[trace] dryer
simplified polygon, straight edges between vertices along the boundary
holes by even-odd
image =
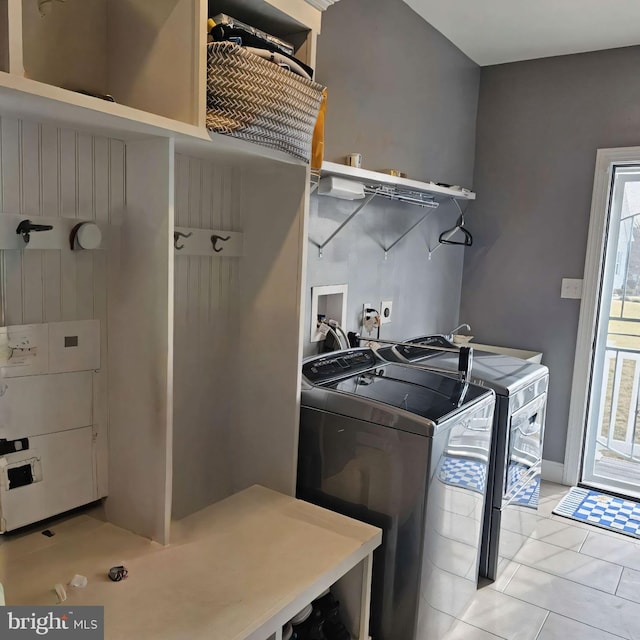
[[[377,640],[414,640],[441,638],[476,594],[482,525],[485,501],[495,398],[493,390],[466,383],[455,376],[445,376],[402,365],[386,363],[370,349],[349,349],[304,360],[297,485],[297,497],[383,528],[383,545],[374,552],[370,635]],[[455,442],[466,437],[469,445],[464,451],[455,448]]]
[[[499,573],[499,559],[513,559],[531,531],[531,518],[526,518],[526,513],[538,509],[544,430],[549,373],[547,367],[510,356],[482,351],[474,351],[469,381],[496,391],[496,401],[489,473],[489,488],[483,527],[480,576],[494,581]],[[380,348],[376,353],[387,361],[408,364],[428,370],[434,368],[456,372],[458,368],[457,347],[441,335],[415,337],[406,343]],[[463,439],[455,445],[463,449],[467,446]]]

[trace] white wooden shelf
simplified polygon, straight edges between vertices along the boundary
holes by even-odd
[[[357,181],[374,190],[386,187],[402,192],[414,192],[434,197],[437,200],[452,198],[462,200],[475,200],[476,194],[470,191],[462,191],[416,180],[398,177],[383,173],[349,166],[331,162],[324,162],[322,166],[321,177],[328,176],[334,176]]]
[[[65,89],[0,71],[0,106],[2,114],[15,117],[76,128],[88,129],[92,132],[122,139],[139,138],[145,136],[184,136],[205,139],[206,131],[195,126],[119,104],[102,100]]]

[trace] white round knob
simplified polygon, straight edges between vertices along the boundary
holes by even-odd
[[[88,250],[98,249],[101,245],[102,235],[100,228],[94,223],[84,223],[79,228],[77,232],[76,239],[78,246],[83,249]]]

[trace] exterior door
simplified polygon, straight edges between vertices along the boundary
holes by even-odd
[[[581,484],[640,498],[640,438],[639,401],[640,375],[640,165],[626,164],[612,167],[610,193],[600,281],[595,337],[591,367],[591,376],[581,479]]]

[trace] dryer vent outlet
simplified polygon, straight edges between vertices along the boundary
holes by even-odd
[[[393,304],[391,300],[386,301],[382,301],[380,305],[380,312],[381,324],[387,324],[391,322],[392,318]]]

